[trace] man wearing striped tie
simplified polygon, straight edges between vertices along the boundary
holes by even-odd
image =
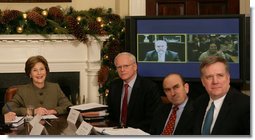
[[[154,114],[154,117],[152,122],[152,126],[149,132],[153,135],[188,135],[192,134],[192,125],[193,119],[192,121],[193,113],[193,104],[192,100],[186,95],[189,93],[189,84],[184,81],[183,77],[179,74],[175,73],[170,74],[164,78],[163,83],[163,89],[169,102],[168,104],[163,104],[159,105]]]

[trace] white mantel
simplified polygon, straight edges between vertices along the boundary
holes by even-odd
[[[98,98],[98,94],[97,73],[100,68],[100,54],[102,45],[102,41],[104,41],[108,38],[106,36],[102,37],[98,37],[100,41],[97,40],[93,37],[89,36],[89,41],[85,44],[77,40],[71,35],[50,35],[46,37],[39,35],[0,35],[0,73],[11,73],[24,72],[24,68],[26,60],[31,56],[36,55],[41,55],[45,57],[48,61],[51,72],[80,72],[80,92],[81,102],[85,100],[86,103],[95,102],[99,102]]]

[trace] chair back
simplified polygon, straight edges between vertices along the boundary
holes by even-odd
[[[16,86],[12,86],[8,88],[7,87],[5,94],[5,103],[9,101],[13,98],[17,91],[17,87]]]

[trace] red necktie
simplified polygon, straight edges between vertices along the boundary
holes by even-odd
[[[163,135],[172,135],[172,134],[174,130],[176,118],[176,111],[178,110],[178,106],[174,106],[172,110],[172,112],[168,121],[162,133],[160,134]]]
[[[125,89],[124,96],[122,103],[122,109],[121,118],[121,122],[122,124],[120,125],[126,126],[127,114],[127,108],[128,94],[128,89],[129,85],[127,84],[124,85]]]

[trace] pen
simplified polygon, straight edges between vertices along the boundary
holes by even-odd
[[[8,111],[9,112],[13,111],[12,110],[8,103],[6,103],[6,104]]]
[[[52,127],[53,127],[52,124],[51,124],[45,119],[44,119],[46,123]]]

